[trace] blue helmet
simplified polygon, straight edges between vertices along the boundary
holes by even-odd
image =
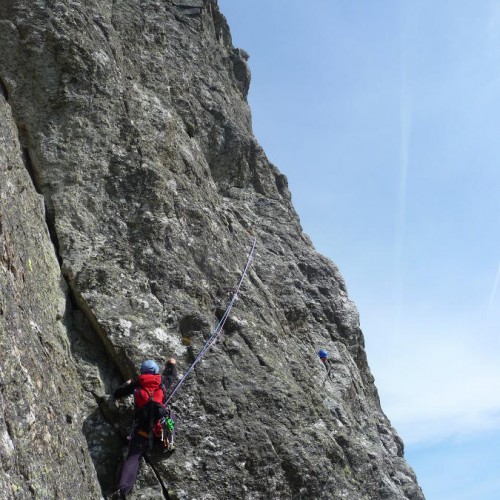
[[[320,349],[318,352],[318,356],[322,359],[324,358],[328,358],[328,351],[327,351],[324,349]]]
[[[140,371],[141,374],[158,374],[159,372],[159,367],[157,363],[155,361],[151,360],[146,360],[141,364]]]

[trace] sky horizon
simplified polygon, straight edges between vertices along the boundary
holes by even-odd
[[[254,132],[270,160],[288,177],[292,198],[303,227],[319,251],[333,260],[343,275],[350,296],[359,310],[369,363],[381,400],[383,409],[405,442],[405,456],[415,472],[428,500],[492,500],[498,497],[499,482],[495,465],[499,463],[500,421],[500,229],[500,142],[497,138],[500,124],[500,0],[456,3],[448,0],[438,3],[387,0],[377,3],[316,0],[306,6],[297,0],[266,1],[219,0],[219,7],[228,20],[235,46],[247,50],[252,78],[248,100],[252,111]],[[482,455],[491,458],[487,467],[481,460]]]

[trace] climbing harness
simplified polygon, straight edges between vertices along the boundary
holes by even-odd
[[[136,434],[148,440],[148,450],[153,449],[153,443],[157,441],[161,442],[164,451],[174,451],[175,447],[174,445],[176,416],[172,410],[165,407],[167,414],[155,423],[151,432],[146,431],[138,427],[137,421],[134,422],[131,428],[127,439],[132,441],[134,434]]]
[[[168,405],[193,369],[215,342],[219,334],[222,330],[233,306],[237,299],[242,284],[246,276],[251,263],[256,245],[256,237],[254,237],[252,246],[248,256],[247,261],[242,273],[239,281],[233,292],[232,296],[226,308],[222,317],[214,327],[208,339],[192,364],[177,384],[168,397],[164,405]]]

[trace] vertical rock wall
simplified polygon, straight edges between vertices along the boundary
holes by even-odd
[[[32,181],[25,167],[26,159],[18,141],[18,131],[4,97],[0,96],[0,274],[0,417],[0,498],[99,498],[100,490],[94,467],[89,455],[87,443],[81,431],[86,416],[82,409],[82,403],[86,398],[74,359],[68,325],[70,318],[65,286],[45,222],[44,200],[34,189]]]
[[[0,78],[4,96],[2,106],[1,228],[2,347],[10,356],[1,362],[3,407],[1,493],[7,496],[19,485],[25,498],[99,498],[96,476],[104,492],[111,489],[130,419],[131,402],[115,403],[108,397],[122,378],[132,376],[143,358],[176,356],[181,372],[188,367],[224,308],[255,233],[258,241],[257,255],[240,299],[223,336],[179,393],[176,405],[181,417],[177,452],[170,457],[149,455],[134,492],[138,498],[161,498],[169,494],[182,498],[423,498],[414,475],[404,460],[402,443],[383,413],[367,363],[357,313],[337,268],[314,250],[292,206],[286,179],[268,160],[252,134],[250,113],[246,100],[250,77],[246,52],[232,46],[229,29],[214,0],[87,0],[13,0],[0,4]],[[60,446],[44,419],[30,422],[50,431],[20,436],[15,429],[16,413],[28,414],[33,404],[68,430],[61,435],[72,445]],[[321,347],[329,348],[334,362],[334,378],[328,380],[314,353]],[[49,434],[47,451],[32,455],[30,470],[24,470],[26,448]],[[11,380],[20,372],[30,382],[21,389]],[[82,493],[64,496],[77,481]]]

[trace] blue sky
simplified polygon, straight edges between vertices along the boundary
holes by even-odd
[[[234,45],[249,51],[252,80],[249,97],[255,133],[268,156],[288,178],[295,206],[317,249],[332,259],[340,267],[351,297],[358,306],[369,360],[385,411],[405,441],[407,459],[414,468],[428,500],[499,500],[500,424],[500,0],[451,1],[367,0],[218,0],[230,24]]]

